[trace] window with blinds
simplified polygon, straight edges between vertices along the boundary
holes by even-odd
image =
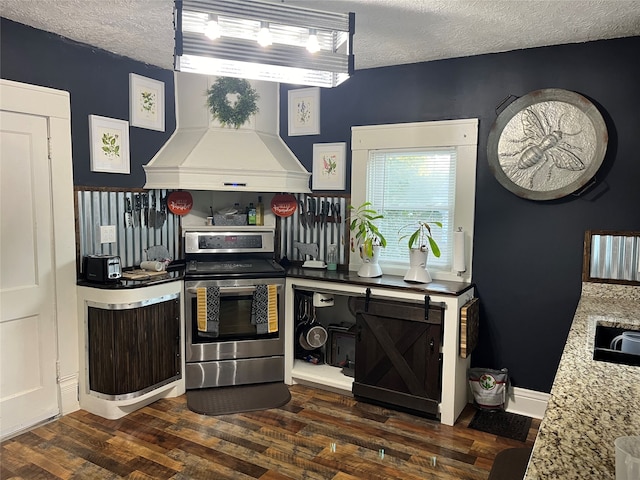
[[[451,147],[415,150],[370,150],[367,166],[367,199],[384,218],[377,221],[380,230],[386,234],[387,247],[381,250],[380,262],[390,264],[405,265],[409,263],[408,237],[400,240],[402,236],[409,235],[416,230],[419,221],[428,222],[432,228],[432,235],[441,250],[441,255],[438,259],[430,252],[428,262],[431,268],[451,270],[453,261],[453,241],[455,201],[456,166],[456,149]],[[442,222],[442,228],[438,227],[434,222]]]
[[[427,259],[427,269],[435,280],[470,281],[472,277],[473,240],[478,128],[478,119],[458,119],[437,121],[352,127],[351,204],[356,207],[367,201],[371,202],[375,210],[385,217],[374,222],[386,239],[388,245],[380,251],[379,264],[384,274],[404,276],[409,266],[408,237],[400,240],[403,235],[409,235],[416,230],[418,220],[432,225],[432,234],[441,252],[439,259],[430,253]],[[354,253],[350,258],[349,270],[358,270],[362,263],[360,256]],[[458,248],[453,248],[457,230],[463,233],[464,243],[457,242]],[[463,262],[465,270],[454,269],[454,254],[459,268]],[[441,229],[434,222],[442,222]]]

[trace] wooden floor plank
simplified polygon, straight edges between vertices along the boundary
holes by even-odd
[[[156,451],[144,445],[130,439],[127,439],[117,435],[112,437],[109,441],[116,449],[129,451],[133,455],[137,457],[141,457],[156,463],[176,472],[182,470],[183,464],[172,459],[165,454]]]
[[[267,480],[346,480],[379,479],[486,480],[496,455],[506,448],[532,446],[540,423],[534,418],[525,443],[467,428],[476,410],[469,404],[453,427],[444,425],[436,420],[362,402],[351,397],[299,385],[291,386],[292,400],[287,404],[277,409],[220,416],[203,416],[189,410],[184,396],[160,400],[118,420],[108,420],[85,411],[78,411],[0,443],[0,479],[45,479],[60,480],[69,478],[146,480],[151,479],[194,480],[200,479]]]

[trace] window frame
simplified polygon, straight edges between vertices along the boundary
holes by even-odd
[[[457,272],[441,270],[430,267],[427,260],[427,267],[434,280],[471,281],[472,275],[472,263],[474,222],[478,131],[478,118],[466,119],[352,127],[352,136],[351,205],[358,206],[367,200],[367,165],[371,151],[386,150],[424,149],[454,147],[456,152],[455,206],[453,224],[455,229],[462,228],[465,233],[465,243],[464,250],[466,271],[459,276]],[[409,267],[408,263],[402,266],[379,263],[384,274],[404,275]],[[350,258],[349,270],[358,270],[361,265],[361,261],[358,255],[352,254]],[[398,241],[397,232],[382,232],[388,242]]]

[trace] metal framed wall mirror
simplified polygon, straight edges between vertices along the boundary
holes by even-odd
[[[640,285],[640,231],[586,230],[584,241],[583,266],[582,282],[608,283],[631,285]]]
[[[506,107],[498,116],[490,131],[487,149],[489,167],[500,184],[516,195],[531,200],[551,200],[560,198],[582,189],[595,175],[604,160],[608,141],[607,128],[600,112],[588,99],[574,92],[558,89],[544,89],[532,92],[517,99]]]

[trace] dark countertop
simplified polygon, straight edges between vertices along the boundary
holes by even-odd
[[[317,281],[326,281],[379,288],[400,289],[410,292],[425,294],[432,294],[458,296],[474,286],[473,283],[435,280],[427,284],[417,284],[405,282],[401,276],[385,275],[375,278],[360,277],[353,271],[329,271],[325,269],[312,269],[293,266],[287,269],[286,275],[290,278],[298,278]],[[141,288],[184,279],[184,270],[166,271],[166,275],[150,277],[149,279],[134,280],[122,279],[114,282],[104,283],[90,282],[80,278],[76,285],[87,287],[110,290]]]
[[[114,282],[104,283],[91,282],[84,279],[78,279],[77,284],[79,286],[89,287],[101,289],[114,290],[132,289],[137,288],[142,288],[175,281],[182,280],[184,276],[184,272],[181,270],[179,271],[169,271],[164,275],[153,276],[148,279],[133,280],[125,279],[124,278]]]
[[[329,271],[325,269],[317,269],[294,267],[287,268],[287,278],[297,278],[320,281],[327,281],[369,287],[396,289],[402,289],[411,292],[426,294],[458,296],[474,286],[473,283],[435,280],[427,284],[417,284],[404,281],[402,276],[388,275],[382,275],[381,277],[371,278],[359,277],[355,271]]]

